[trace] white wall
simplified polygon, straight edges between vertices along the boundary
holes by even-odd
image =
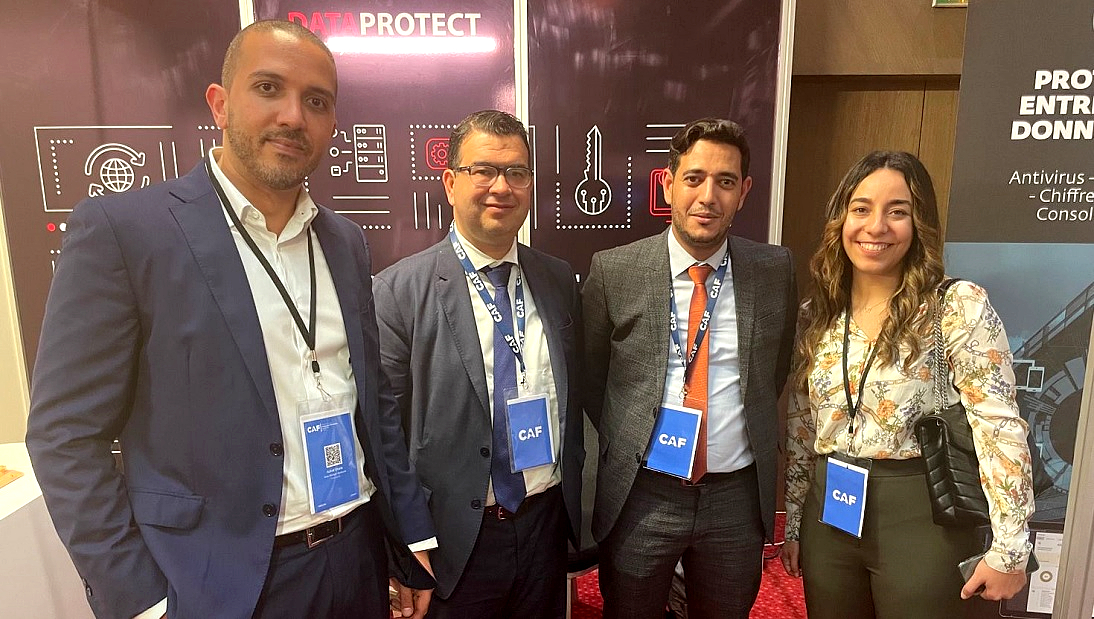
[[[17,313],[2,201],[0,201],[0,443],[20,442],[24,439],[29,401],[28,380]]]

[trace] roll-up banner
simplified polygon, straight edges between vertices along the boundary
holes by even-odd
[[[978,616],[1050,617],[1071,475],[1094,306],[1094,6],[1087,0],[1061,0],[1047,4],[1033,0],[972,0],[968,15],[945,254],[948,275],[971,280],[985,287],[1006,328],[1014,358],[1018,404],[1031,429],[1035,472],[1040,474],[1033,529],[1042,569],[1032,575],[1030,587],[1015,599],[995,606]]]
[[[391,2],[387,0],[257,0],[249,5],[215,0],[150,4],[143,0],[46,0],[14,4],[0,23],[0,136],[0,187],[26,358],[33,365],[47,291],[70,211],[83,197],[128,191],[186,174],[221,137],[204,102],[204,88],[219,77],[224,50],[241,23],[270,18],[290,20],[308,27],[332,48],[340,79],[336,135],[307,186],[316,201],[345,215],[365,229],[376,271],[441,239],[453,217],[441,184],[451,128],[468,113],[489,107],[517,113],[529,126],[536,177],[528,237],[532,245],[568,260],[579,274],[587,270],[592,252],[662,231],[671,215],[658,187],[671,136],[688,121],[703,116],[729,117],[743,124],[750,138],[753,187],[744,210],[734,223],[734,234],[767,241],[774,163],[777,89],[783,0],[635,0],[624,2],[489,0]]]

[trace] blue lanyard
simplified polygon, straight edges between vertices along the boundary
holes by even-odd
[[[521,384],[526,386],[526,368],[522,354],[522,349],[524,340],[526,316],[521,271],[518,264],[516,270],[516,277],[514,307],[517,324],[517,334],[514,334],[510,321],[499,312],[493,298],[487,290],[481,277],[470,261],[455,232],[450,226],[449,239],[455,253],[460,261],[466,276],[470,281],[477,292],[493,321],[498,333],[502,336],[513,353],[521,369]]]
[[[674,287],[670,280],[670,330],[675,352],[680,359],[685,372],[683,394],[686,395],[687,384],[694,367],[693,361],[708,330],[713,311],[720,292],[729,261],[729,249],[727,244],[726,250],[707,295],[708,297],[704,312],[693,338],[692,344],[685,359],[682,352],[681,339],[678,332],[677,315],[677,306]]]

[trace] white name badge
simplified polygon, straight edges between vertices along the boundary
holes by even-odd
[[[821,518],[821,522],[861,539],[867,489],[868,469],[829,456],[827,459],[825,492]]]
[[[332,402],[312,401],[301,403],[300,412],[315,408],[326,409],[300,415],[300,429],[304,448],[305,466],[311,513],[316,514],[343,505],[360,497],[359,471],[361,467],[357,461],[354,441],[353,406],[348,406],[347,398],[337,398]]]
[[[509,430],[508,434],[510,449],[510,466],[513,473],[537,467],[555,463],[556,459],[555,439],[549,417],[547,394],[536,394],[507,400],[506,412]]]
[[[702,414],[700,410],[686,407],[664,404],[660,409],[654,428],[646,458],[646,468],[685,479],[690,479],[695,455]]]

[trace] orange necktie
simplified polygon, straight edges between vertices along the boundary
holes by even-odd
[[[694,368],[686,385],[687,391],[684,401],[685,406],[701,410],[700,426],[691,478],[691,482],[697,483],[707,471],[707,419],[709,336],[709,329],[690,365],[694,364]],[[707,264],[697,264],[688,268],[688,274],[694,284],[689,310],[687,343],[690,348],[706,308],[707,298],[705,282],[714,268]]]

